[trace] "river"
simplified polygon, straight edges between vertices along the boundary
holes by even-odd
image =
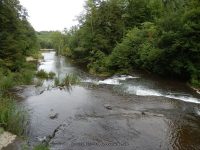
[[[61,79],[67,74],[72,73],[81,76],[81,84],[64,89],[52,88],[53,81],[49,80],[44,82],[41,86],[37,87],[33,86],[28,86],[22,90],[19,94],[24,99],[19,103],[29,110],[30,121],[27,136],[30,145],[34,145],[44,140],[50,135],[49,146],[54,150],[129,150],[137,149],[142,150],[173,149],[177,150],[192,149],[200,149],[200,96],[183,83],[176,81],[168,80],[140,73],[136,73],[129,76],[125,75],[115,76],[105,79],[98,78],[90,75],[72,64],[68,59],[61,56],[56,56],[54,51],[42,53],[44,60],[38,65],[38,70],[44,69],[47,72],[51,71],[55,72],[57,77]],[[58,118],[52,119],[48,116],[52,113],[56,113]]]

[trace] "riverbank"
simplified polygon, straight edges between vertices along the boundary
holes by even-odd
[[[17,103],[16,99],[16,95],[12,92],[14,88],[20,85],[28,85],[33,84],[33,77],[34,79],[36,68],[37,70],[38,61],[41,57],[41,53],[36,53],[32,54],[32,56],[27,57],[25,61],[21,64],[22,66],[19,71],[12,71],[8,68],[3,68],[3,66],[0,70],[0,79],[1,77],[0,84],[0,127],[6,131],[2,133],[0,137],[1,137],[0,143],[1,147],[5,147],[14,141],[14,140],[17,136],[20,137],[26,132],[26,127],[28,120],[28,114],[26,110]]]
[[[27,138],[28,147],[32,148],[39,144],[44,143],[53,149],[64,149],[69,148],[73,150],[82,149],[104,150],[109,149],[109,150],[124,149],[131,150],[136,148],[140,150],[149,149],[182,149],[187,146],[188,150],[194,146],[197,150],[200,146],[198,140],[200,135],[198,126],[199,122],[200,97],[186,85],[180,82],[163,79],[143,73],[134,73],[131,75],[116,75],[108,77],[98,77],[89,74],[81,68],[74,65],[66,58],[62,56],[57,56],[55,52],[42,52],[44,59],[39,65],[37,69],[39,74],[49,78],[37,86],[25,86],[15,93],[20,97],[23,97],[19,104],[28,110],[30,117]],[[80,77],[80,85],[73,85],[67,81],[67,86],[62,88],[55,86],[54,80],[48,76],[50,72],[55,72],[55,78],[61,81],[70,78],[65,75],[76,75]]]
[[[65,78],[66,74],[77,74],[81,79],[81,84],[62,88],[57,87],[47,88],[54,84],[52,80],[45,81],[40,87],[28,87],[19,95],[24,95],[24,99],[21,104],[30,110],[30,125],[28,139],[30,145],[36,145],[42,141],[47,142],[52,149],[64,149],[69,148],[73,150],[82,149],[87,149],[102,150],[106,149],[115,150],[120,148],[129,150],[136,149],[183,149],[184,147],[193,148],[191,147],[199,148],[199,108],[200,108],[198,95],[182,82],[172,81],[148,75],[144,73],[137,73],[130,75],[116,75],[108,77],[99,77],[91,75],[75,65],[68,59],[62,56],[57,56],[55,52],[43,52],[44,60],[38,67],[38,70],[43,70],[47,72],[55,72],[56,76],[61,80]],[[41,93],[40,89],[45,89]]]

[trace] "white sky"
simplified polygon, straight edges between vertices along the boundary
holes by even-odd
[[[36,31],[37,31],[59,30],[61,31],[65,28],[69,28],[68,29],[72,26],[77,24],[76,17],[77,16],[85,9],[83,8],[85,0],[19,0],[21,4],[22,5],[28,10],[29,18],[29,20],[32,25]]]

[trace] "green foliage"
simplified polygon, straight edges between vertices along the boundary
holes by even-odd
[[[53,32],[51,36],[51,38],[53,45],[54,49],[56,49],[58,55],[64,55],[65,47],[65,43],[64,45],[65,40],[65,36],[60,32]]]
[[[80,79],[77,75],[73,74],[67,74],[64,79],[60,85],[63,86],[69,86],[74,85],[80,83]]]
[[[14,100],[5,94],[9,94],[9,90],[15,86],[23,84],[28,84],[32,83],[32,79],[34,74],[35,65],[27,63],[25,59],[28,56],[37,56],[39,47],[34,29],[28,21],[27,18],[28,15],[26,10],[20,5],[19,0],[1,0],[0,3],[0,80],[0,128],[2,127],[6,130],[11,132],[17,135],[22,135],[26,127],[27,116],[26,111],[18,106]]]
[[[48,72],[50,73],[45,72],[42,68],[42,70],[37,71],[36,76],[37,77],[41,79],[54,79],[54,78],[56,74],[53,72]]]
[[[53,32],[51,31],[40,31],[42,32],[37,32],[37,36],[39,43],[41,49],[53,49],[53,44],[51,39]]]
[[[32,149],[35,150],[49,150],[49,147],[43,144],[40,144],[36,146]]]
[[[4,131],[4,129],[0,127],[0,136]]]
[[[48,77],[50,79],[52,79],[57,75],[53,72],[49,72]]]
[[[39,70],[38,72],[37,70],[36,77],[43,79],[48,79],[49,75],[48,77],[48,73],[43,70]]]
[[[56,87],[60,86],[58,87],[66,87],[64,86],[69,87],[71,87],[69,86],[75,85],[80,83],[80,79],[77,75],[73,74],[66,74],[65,78],[61,81],[60,82],[59,78],[55,78],[54,81],[54,86]]]
[[[6,96],[1,96],[0,99],[0,127],[2,127],[6,130],[18,135],[22,135],[24,131],[26,123],[27,118],[27,114],[26,113],[23,109],[16,105],[15,101],[11,98],[6,98]]]
[[[43,49],[55,49],[58,55],[67,55],[67,54],[69,50],[67,46],[66,45],[66,44],[68,40],[67,36],[64,34],[58,31],[42,31],[37,33],[37,36],[39,40],[40,48]]]
[[[0,86],[0,91],[3,92],[4,92],[11,88],[15,85],[13,74],[9,73],[8,72],[7,76],[1,75]]]
[[[54,81],[54,86],[56,86],[56,87],[60,85],[60,81],[59,78],[55,78]]]
[[[21,72],[17,74],[18,76],[17,75],[16,79],[19,83],[17,84],[27,84],[25,85],[29,84],[28,85],[32,83],[32,80],[34,76],[34,71],[30,70],[24,70],[24,72]]]
[[[189,1],[183,0],[166,1],[160,0],[120,0],[92,1],[88,0],[86,3],[86,13],[79,17],[79,27],[74,27],[65,33],[66,39],[66,47],[68,47],[68,56],[76,60],[76,62],[87,64],[89,71],[94,74],[104,74],[118,72],[125,72],[136,69],[141,69],[150,71],[163,76],[182,79],[191,83],[196,86],[199,86],[200,80],[200,46],[199,42],[200,36],[199,32],[200,30],[200,4],[199,0],[193,0]]]
[[[37,38],[34,30],[26,18],[27,17],[27,13],[25,9],[20,5],[18,0],[1,0],[0,5],[0,55],[1,67],[7,68],[14,72],[19,71],[22,67],[22,66],[25,61],[25,56],[29,55],[38,51],[38,49]]]

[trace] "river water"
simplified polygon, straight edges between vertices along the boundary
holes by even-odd
[[[72,73],[81,76],[81,84],[64,89],[52,88],[53,81],[49,80],[44,82],[43,85],[37,87],[33,86],[28,86],[19,93],[24,98],[20,103],[29,111],[30,119],[29,132],[27,132],[29,144],[34,145],[44,140],[50,135],[52,137],[49,142],[51,149],[60,150],[130,150],[137,149],[141,150],[172,149],[180,150],[189,149],[200,149],[200,96],[184,84],[176,81],[165,80],[140,73],[136,73],[129,76],[125,75],[115,76],[105,79],[98,78],[90,75],[72,64],[69,60],[63,57],[55,55],[55,52],[43,52],[44,59],[38,67],[38,70],[43,69],[48,72],[53,71],[60,80],[67,74]],[[48,116],[53,113],[57,114],[57,118],[52,119]],[[108,105],[112,109],[106,109]]]

